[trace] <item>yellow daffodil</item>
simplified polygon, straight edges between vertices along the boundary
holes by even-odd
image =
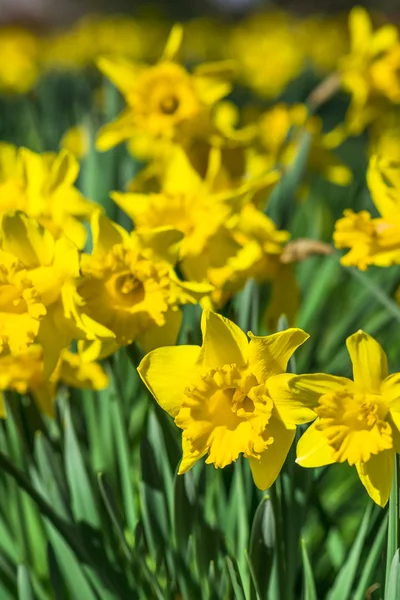
[[[326,180],[338,185],[348,185],[352,178],[350,169],[343,164],[331,151],[322,130],[322,122],[317,116],[309,117],[306,106],[301,104],[291,106],[279,103],[261,115],[258,121],[257,134],[255,142],[248,152],[248,165],[250,172],[254,175],[267,171],[279,164],[285,169],[289,168],[293,163],[300,150],[304,135],[311,136],[306,169],[308,174],[316,173],[321,174]]]
[[[18,209],[37,219],[57,237],[63,234],[70,238],[79,248],[83,248],[86,240],[86,231],[80,220],[88,218],[93,211],[96,205],[83,197],[75,186],[79,171],[79,163],[73,155],[63,149],[59,154],[51,153],[37,154],[25,148],[20,148],[4,143],[0,143],[0,214],[5,211]]]
[[[94,344],[92,356],[109,354],[119,346],[129,344],[138,339],[145,349],[165,344],[175,344],[181,321],[181,312],[179,308],[181,304],[194,303],[212,290],[209,285],[193,284],[180,281],[174,271],[182,235],[179,231],[166,227],[148,231],[128,233],[100,213],[96,213],[92,220],[93,250],[91,255],[83,254],[81,262],[81,271],[82,277],[77,289],[78,296],[76,310],[80,317],[89,318],[109,331],[109,342],[105,345]]]
[[[9,352],[21,352],[34,342],[39,330],[41,320],[46,314],[46,309],[37,290],[28,276],[27,268],[12,254],[0,250],[0,355]]]
[[[23,94],[29,91],[36,83],[39,73],[38,58],[39,60],[39,43],[37,38],[33,32],[19,27],[8,26],[0,28],[0,92]]]
[[[299,75],[303,67],[305,58],[298,30],[293,19],[287,13],[271,11],[265,14],[255,14],[232,30],[229,47],[230,55],[236,59],[241,67],[240,74],[243,81],[263,97],[272,98],[278,95],[284,90],[288,83]]]
[[[382,217],[372,218],[368,211],[363,211],[356,213],[350,209],[345,211],[343,218],[337,221],[333,238],[337,248],[350,248],[349,252],[341,258],[341,262],[346,266],[356,266],[364,271],[369,265],[388,266],[400,263],[400,165],[396,160],[388,159],[378,155],[371,156],[368,172],[368,185],[375,205]]]
[[[139,374],[161,407],[173,417],[177,426],[182,429],[182,458],[179,469],[179,474],[186,473],[202,456],[207,456],[206,463],[221,469],[236,460],[242,454],[249,459],[254,480],[259,489],[267,489],[273,484],[282,467],[294,438],[297,424],[311,421],[315,415],[305,403],[297,401],[290,393],[287,383],[292,376],[285,373],[289,357],[309,336],[301,329],[291,329],[266,337],[259,337],[249,333],[250,340],[234,323],[213,312],[203,311],[202,324],[203,346],[181,346],[157,349],[145,356],[138,368]]]
[[[184,234],[179,253],[181,270],[188,280],[200,282],[209,282],[214,288],[212,299],[215,306],[220,306],[239,289],[243,286],[249,277],[256,276],[264,281],[269,279],[276,270],[283,244],[289,237],[288,232],[278,231],[273,222],[249,201],[258,193],[266,195],[279,178],[278,172],[273,171],[233,188],[214,192],[215,177],[219,175],[219,163],[211,161],[204,181],[197,173],[182,150],[175,149],[160,177],[161,193],[127,193],[113,193],[112,197],[117,203],[132,219],[138,231],[145,231],[168,224]]]
[[[356,466],[360,478],[368,493],[375,502],[384,507],[389,498],[393,476],[395,452],[400,450],[400,373],[389,375],[386,355],[377,341],[361,330],[347,339],[347,346],[353,366],[353,381],[344,377],[323,374],[301,375],[291,378],[287,385],[300,401],[313,403],[318,417],[299,440],[297,448],[297,463],[305,467],[317,467],[338,462]]]
[[[157,19],[143,18],[139,21],[126,15],[110,15],[106,16],[94,15],[88,15],[78,21],[71,27],[64,31],[52,33],[42,40],[41,63],[46,70],[74,70],[92,67],[100,56],[121,57],[132,60],[139,60],[145,57],[149,59],[156,58],[161,50],[167,27]]]
[[[374,31],[370,17],[365,9],[359,6],[352,9],[349,16],[350,42],[350,52],[339,61],[339,68],[343,87],[351,94],[351,102],[346,119],[349,133],[359,134],[385,107],[385,101],[389,99],[395,99],[395,91],[392,86],[395,80],[398,89],[398,76],[394,70],[398,55],[397,50],[392,53],[398,41],[398,31],[394,25],[387,24]]]
[[[77,125],[68,129],[63,136],[60,143],[60,148],[66,150],[79,159],[83,158],[88,154],[90,146],[90,137],[88,129],[82,125]]]
[[[349,52],[349,42],[346,21],[341,15],[328,16],[316,15],[303,20],[298,25],[303,45],[303,52],[309,59],[313,67],[318,73],[325,74],[333,71],[337,68],[338,62],[341,58]]]
[[[127,107],[115,121],[104,126],[98,134],[97,146],[102,152],[125,140],[143,135],[153,142],[163,140],[172,141],[179,135],[181,128],[196,127],[203,122],[213,104],[228,93],[231,86],[224,78],[226,71],[226,64],[202,65],[192,74],[175,61],[176,54],[181,43],[182,29],[178,25],[172,30],[161,60],[154,66],[132,63],[124,60],[101,58],[98,63],[100,69],[123,94]]]
[[[40,345],[34,344],[22,352],[13,353],[0,357],[0,417],[4,418],[6,414],[2,392],[9,390],[14,390],[21,394],[31,393],[40,411],[54,418],[54,403],[59,385],[62,384],[81,389],[101,390],[108,386],[108,377],[99,363],[91,362],[84,362],[79,354],[73,353],[66,349],[62,351],[56,367],[51,376],[46,376],[43,349]]]
[[[55,240],[49,231],[43,228],[39,222],[21,212],[4,213],[0,218],[0,251],[4,259],[2,267],[4,275],[0,278],[1,302],[1,336],[3,349],[14,351],[24,350],[35,341],[43,345],[44,351],[46,372],[48,376],[53,370],[62,349],[68,346],[72,340],[99,335],[110,336],[109,332],[96,323],[89,330],[81,320],[76,320],[70,307],[73,301],[76,281],[80,274],[79,257],[78,249],[71,241],[64,237]]]

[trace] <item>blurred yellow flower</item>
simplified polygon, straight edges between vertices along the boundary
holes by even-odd
[[[166,227],[130,234],[100,213],[96,213],[92,219],[93,251],[91,255],[83,254],[81,261],[82,278],[77,289],[80,298],[76,310],[81,315],[85,315],[109,331],[109,343],[92,345],[90,356],[106,355],[112,352],[118,347],[138,340],[145,349],[165,344],[175,344],[181,322],[180,304],[194,303],[211,291],[210,286],[196,284],[180,281],[174,271],[182,235],[179,231]]]
[[[182,430],[182,458],[179,469],[180,474],[185,473],[201,458],[206,455],[206,463],[221,469],[236,460],[242,454],[249,459],[254,480],[259,489],[267,489],[273,484],[282,467],[294,438],[297,424],[304,423],[314,419],[315,414],[306,403],[298,402],[290,393],[287,383],[292,376],[285,373],[289,357],[309,336],[301,329],[291,329],[266,337],[259,337],[249,333],[250,342],[242,331],[232,322],[213,312],[204,311],[201,325],[203,337],[203,346],[181,346],[157,349],[145,356],[138,368],[139,374],[161,407],[171,415]]]
[[[370,160],[367,178],[372,198],[376,207],[382,216],[378,218],[372,218],[369,212],[363,211],[356,213],[349,209],[345,211],[344,216],[336,222],[333,238],[337,248],[350,248],[349,252],[340,259],[344,266],[356,266],[362,270],[366,270],[370,265],[387,266],[400,263],[400,164],[395,160],[385,158],[379,155],[373,155]]]
[[[351,95],[351,103],[346,118],[348,131],[353,134],[358,134],[378,115],[385,109],[385,105],[381,102],[389,98],[394,100],[398,83],[398,75],[395,71],[395,65],[398,58],[398,51],[394,49],[398,42],[398,30],[393,24],[387,24],[374,31],[370,17],[365,9],[359,6],[352,9],[349,16],[350,42],[350,52],[339,61],[339,67],[343,86]]]
[[[331,151],[326,141],[326,137],[322,132],[322,120],[315,116],[309,117],[306,106],[301,104],[289,105],[278,103],[260,116],[257,125],[257,135],[254,143],[248,151],[248,169],[254,176],[281,164],[284,169],[290,168],[300,151],[305,134],[310,136],[310,146],[307,160],[306,171],[307,175],[315,173],[320,174],[328,181],[337,185],[348,185],[352,178],[350,169],[341,162]]]
[[[85,157],[89,151],[90,145],[90,137],[88,129],[83,125],[77,125],[68,129],[63,136],[60,142],[60,148],[66,150],[80,160]]]
[[[0,218],[0,251],[4,260],[2,268],[1,283],[1,336],[3,349],[17,352],[25,349],[35,341],[44,347],[45,372],[48,376],[52,372],[62,349],[68,346],[72,340],[84,337],[88,334],[71,317],[69,310],[70,297],[74,281],[80,276],[78,248],[64,236],[56,240],[37,220],[29,217],[21,212],[4,213]]]
[[[313,406],[318,417],[299,440],[297,448],[297,463],[305,467],[317,467],[339,462],[345,462],[356,467],[361,480],[371,498],[382,507],[386,505],[391,491],[395,456],[395,452],[400,450],[400,373],[388,375],[387,356],[377,341],[361,330],[347,339],[347,346],[353,366],[353,381],[346,378],[323,374],[301,375],[292,377],[288,383],[291,392],[297,396],[298,401]]]
[[[191,74],[182,66],[174,61],[181,42],[182,32],[181,26],[175,26],[171,33],[161,60],[154,67],[119,59],[100,58],[97,65],[122,93],[127,104],[126,108],[115,121],[104,126],[99,132],[96,146],[103,152],[125,140],[144,135],[155,142],[162,140],[173,141],[178,135],[181,128],[196,126],[206,117],[211,106],[230,91],[231,86],[224,78],[227,68],[226,63],[202,65]]]
[[[6,412],[1,391],[14,390],[21,394],[31,393],[40,411],[51,417],[54,417],[54,404],[59,385],[62,384],[81,389],[87,389],[100,390],[106,388],[108,384],[108,377],[100,364],[93,362],[83,362],[79,354],[73,353],[66,349],[62,351],[55,369],[49,377],[45,375],[44,357],[43,348],[38,344],[33,344],[24,351],[10,354],[0,357],[0,417],[6,417]]]
[[[38,333],[41,319],[46,315],[46,310],[38,292],[29,278],[27,270],[17,257],[0,250],[0,355],[9,352],[23,352],[29,345],[33,343]]]
[[[97,206],[85,198],[74,185],[79,173],[79,164],[75,157],[64,149],[59,154],[53,153],[37,154],[25,148],[18,148],[8,143],[0,143],[0,213],[10,210],[20,210],[35,218],[56,237],[65,235],[81,249],[84,245],[86,240],[86,231],[84,225],[79,221],[88,218]]]
[[[12,93],[23,94],[29,91],[36,83],[39,73],[38,61],[39,55],[39,43],[37,38],[31,31],[18,27],[6,26],[0,28],[0,92],[5,93]]]
[[[214,304],[220,306],[246,283],[249,277],[256,276],[266,280],[275,273],[277,261],[283,244],[289,237],[288,233],[277,231],[273,222],[250,202],[256,193],[264,193],[264,198],[279,178],[278,172],[272,171],[235,187],[213,192],[215,176],[219,176],[219,153],[212,153],[205,180],[201,179],[182,150],[175,149],[160,176],[160,193],[137,193],[112,193],[113,199],[132,219],[138,231],[144,231],[167,225],[181,231],[184,236],[179,250],[180,268],[188,281],[209,282],[214,288],[211,297]]]
[[[287,85],[300,74],[305,62],[305,58],[299,30],[295,21],[288,13],[269,11],[268,13],[253,15],[234,29],[231,34],[229,42],[229,54],[240,64],[240,76],[243,81],[263,97],[272,98],[283,92]]]
[[[315,70],[319,73],[324,74],[334,71],[337,67],[340,59],[349,52],[349,38],[347,30],[346,21],[341,15],[327,16],[317,15],[300,21],[298,25],[303,46],[303,52],[310,61]]]

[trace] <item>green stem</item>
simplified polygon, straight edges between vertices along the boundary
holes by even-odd
[[[287,570],[286,565],[284,541],[283,520],[281,498],[279,494],[278,495],[277,485],[279,485],[279,478],[269,490],[271,500],[275,519],[275,540],[277,567],[279,594],[280,600],[288,600],[291,596],[288,594],[289,588],[286,575]]]
[[[400,516],[399,495],[400,471],[400,457],[396,452],[395,459],[395,467],[393,475],[392,489],[389,502],[389,515],[388,530],[387,545],[386,568],[386,586],[387,586],[389,577],[392,560],[397,550],[400,546],[400,533],[399,520]]]

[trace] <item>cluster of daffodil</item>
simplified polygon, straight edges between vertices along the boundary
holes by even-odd
[[[130,232],[107,217],[102,207],[81,194],[76,186],[81,158],[89,149],[90,137],[83,126],[65,133],[60,153],[38,153],[3,142],[0,146],[0,389],[32,394],[41,410],[51,416],[59,385],[101,389],[108,385],[107,371],[100,362],[122,347],[137,343],[145,354],[138,371],[151,392],[182,430],[182,474],[202,457],[221,469],[243,454],[249,461],[256,485],[262,489],[270,487],[281,470],[299,426],[312,422],[297,443],[297,462],[304,467],[317,467],[337,462],[353,464],[372,499],[383,507],[389,498],[396,451],[400,451],[400,374],[389,376],[385,353],[374,339],[360,331],[347,339],[355,380],[325,374],[295,375],[285,373],[292,352],[309,337],[303,330],[293,328],[268,336],[245,335],[234,323],[217,314],[250,280],[273,285],[265,322],[271,330],[283,312],[292,324],[299,304],[288,231],[279,229],[265,211],[269,197],[307,141],[307,173],[315,172],[336,185],[349,185],[352,172],[331,152],[342,140],[371,126],[372,138],[368,183],[380,217],[348,210],[335,226],[335,246],[351,250],[342,259],[343,264],[357,266],[400,264],[400,146],[393,133],[400,101],[400,44],[395,26],[385,25],[374,32],[368,14],[359,7],[350,13],[350,41],[347,37],[345,19],[297,19],[282,12],[271,12],[222,29],[206,20],[173,27],[162,50],[166,24],[125,19],[85,19],[68,32],[39,38],[29,31],[8,28],[0,31],[0,89],[7,92],[27,93],[44,70],[96,67],[121,93],[125,106],[119,117],[100,128],[95,144],[101,153],[125,142],[133,159],[146,164],[124,191],[111,191],[112,200],[133,222]],[[306,105],[280,102],[240,109],[227,98],[237,81],[265,99],[274,99],[310,64],[329,77],[317,92],[324,100],[342,87],[352,95],[345,122],[326,134],[321,121]],[[201,304],[203,346],[177,346],[184,304]]]
[[[188,21],[185,26],[187,33],[182,50],[184,62],[194,63],[232,58],[238,61],[238,76],[241,82],[249,86],[263,96],[272,97],[279,93],[311,63],[318,73],[324,74],[336,69],[338,59],[347,53],[349,45],[346,17],[325,17],[303,18],[278,10],[271,10],[249,18],[239,25],[232,25],[205,18]],[[0,30],[0,90],[9,93],[25,93],[34,86],[40,74],[54,70],[75,71],[92,67],[100,56],[117,56],[133,60],[154,60],[160,54],[169,26],[165,19],[158,17],[90,16],[82,19],[69,29],[45,34],[18,26],[3,26]]]
[[[203,337],[202,346],[180,346],[155,349],[144,357],[138,369],[141,377],[162,408],[171,415],[182,432],[182,458],[178,473],[185,473],[201,458],[206,456],[206,463],[222,468],[236,460],[240,454],[249,460],[255,484],[261,489],[268,489],[277,478],[295,438],[297,426],[312,422],[297,442],[297,463],[304,467],[315,467],[344,462],[356,467],[360,479],[372,499],[382,507],[387,503],[392,485],[395,454],[400,448],[400,374],[389,375],[386,356],[380,345],[369,334],[359,331],[346,340],[353,367],[353,379],[325,374],[295,375],[286,372],[288,362],[293,352],[310,337],[301,329],[292,328],[269,336],[256,336],[249,332],[248,337],[231,321],[207,309],[203,313],[201,325]]]

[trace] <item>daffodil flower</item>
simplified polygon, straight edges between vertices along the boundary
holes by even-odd
[[[229,93],[231,86],[224,78],[227,64],[223,62],[220,66],[203,64],[192,73],[187,72],[186,68],[176,62],[176,55],[181,44],[183,31],[180,25],[173,27],[161,59],[158,63],[152,66],[130,62],[125,59],[99,58],[98,65],[100,69],[122,93],[127,105],[115,121],[105,125],[98,134],[97,145],[99,150],[104,151],[130,138],[143,135],[153,141],[153,152],[155,142],[162,140],[174,140],[182,126],[190,125],[197,121],[203,122],[203,117],[216,102]]]
[[[307,339],[309,335],[300,329],[291,329],[269,336],[259,337],[249,333],[250,340],[233,322],[211,311],[203,311],[201,324],[203,339],[202,346],[181,346],[156,349],[145,356],[138,368],[139,374],[161,407],[173,417],[177,426],[182,429],[182,446],[183,454],[179,469],[179,474],[186,473],[202,456],[207,456],[206,463],[222,468],[237,460],[240,454],[249,459],[254,481],[261,490],[271,486],[280,472],[294,438],[297,424],[314,420],[315,414],[306,402],[300,401],[290,393],[287,382],[293,376],[285,373],[288,361],[295,349]]]
[[[333,238],[337,248],[348,248],[349,252],[340,259],[344,266],[355,266],[362,270],[366,270],[371,265],[384,267],[400,263],[400,167],[398,161],[378,155],[373,155],[370,159],[367,177],[368,186],[374,203],[381,216],[373,219],[368,211],[361,211],[357,213],[350,209],[346,210],[343,217],[336,222]]]
[[[62,150],[58,153],[48,153],[38,154],[26,148],[19,148],[7,143],[0,143],[0,213],[15,210],[19,210],[36,219],[53,234],[55,238],[66,236],[81,250],[86,243],[86,231],[84,225],[79,221],[88,219],[96,207],[94,203],[85,198],[74,185],[79,173],[79,162],[68,150]]]
[[[326,374],[299,375],[290,379],[288,386],[297,397],[299,402],[308,402],[313,405],[318,417],[301,437],[297,446],[297,463],[304,467],[318,467],[335,463],[347,462],[350,466],[356,466],[360,479],[372,499],[382,507],[387,503],[391,490],[394,466],[395,452],[400,450],[400,373],[389,375],[386,355],[378,342],[361,330],[348,338],[346,343],[353,366],[353,380]]]

